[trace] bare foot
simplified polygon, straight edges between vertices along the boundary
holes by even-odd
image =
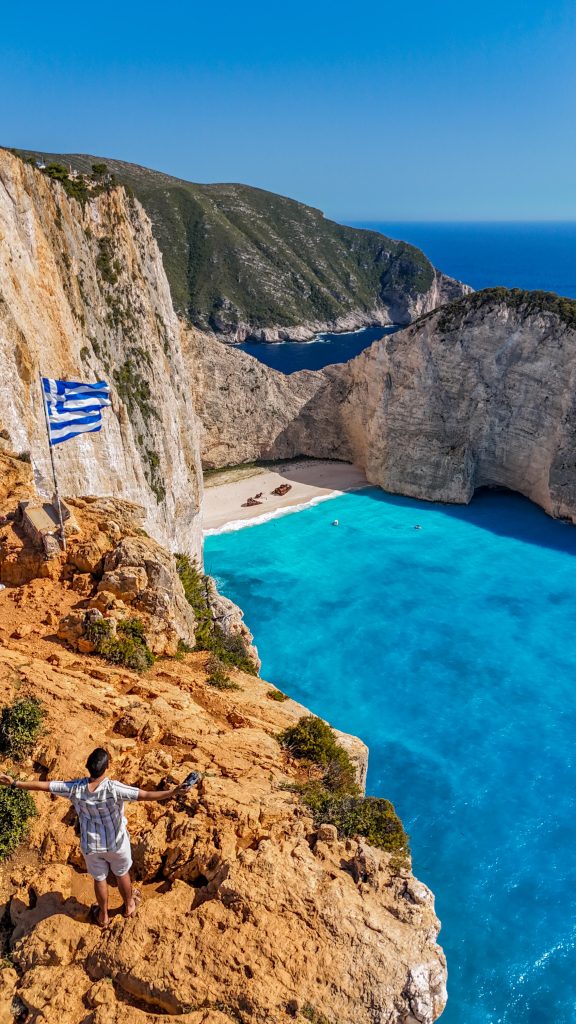
[[[141,901],[141,891],[134,887],[132,898],[125,907],[123,915],[125,919],[127,919],[135,915],[138,909],[138,907]]]

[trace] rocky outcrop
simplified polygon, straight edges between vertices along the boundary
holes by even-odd
[[[206,466],[215,467],[258,459],[290,458],[301,455],[352,461],[364,470],[368,479],[386,490],[429,500],[468,502],[479,486],[502,486],[524,494],[554,516],[576,521],[576,473],[573,456],[576,439],[576,303],[550,295],[496,289],[478,293],[436,310],[400,332],[378,341],[349,363],[285,376],[215,342],[187,341],[197,411],[203,424],[202,456]]]
[[[1,969],[0,1012],[63,1024],[156,1024],[173,1018],[193,1024],[264,1021],[274,1024],[337,1021],[341,1024],[432,1024],[444,1008],[446,973],[431,892],[388,854],[357,837],[340,839],[333,825],[315,826],[293,789],[302,768],[281,748],[276,736],[306,711],[291,700],[275,701],[266,682],[231,668],[235,690],[218,691],[207,683],[206,654],[196,653],[161,660],[143,676],[64,646],[54,638],[54,620],[76,607],[87,573],[64,561],[60,577],[35,578],[2,592],[0,603],[0,705],[30,691],[43,702],[47,718],[32,764],[1,764],[23,774],[46,772],[52,777],[81,777],[87,751],[100,744],[112,752],[114,776],[147,788],[179,782],[192,767],[206,773],[198,789],[170,804],[135,803],[127,807],[136,874],[144,897],[136,917],[126,922],[114,911],[110,928],[102,933],[88,918],[93,897],[68,805],[41,793],[35,796],[38,811],[28,843],[0,868],[0,918],[5,922],[8,958]],[[135,532],[113,541],[99,572],[135,574],[152,556],[142,537]],[[103,511],[89,502],[74,508],[81,528],[74,557],[87,559],[91,525],[95,536],[105,533]],[[365,764],[363,745],[348,736],[347,750]],[[115,518],[121,534],[126,529],[121,508]],[[118,894],[112,889],[112,908],[118,908]]]
[[[207,468],[216,468],[261,459],[268,460],[290,458],[296,455],[337,458],[347,461],[352,460],[352,448],[339,414],[347,393],[347,382],[339,373],[304,371],[287,376],[271,369],[252,357],[220,342],[216,338],[188,329],[185,333],[185,348],[191,392],[198,417],[202,425],[201,438],[202,463]]]
[[[199,554],[201,482],[195,415],[185,386],[179,322],[175,316],[159,250],[144,210],[120,188],[113,188],[82,205],[58,184],[5,150],[0,150],[0,437],[12,451],[30,454],[35,480],[45,494],[51,494],[52,484],[38,374],[91,381],[103,378],[112,384],[112,409],[106,410],[103,432],[80,436],[58,447],[54,453],[63,494],[111,495],[143,505],[147,530],[166,545]]]
[[[468,503],[479,486],[503,486],[525,495],[554,516],[576,521],[576,470],[573,457],[576,439],[576,303],[550,296],[501,290],[480,293],[428,316],[407,329],[372,346],[347,366],[348,395],[339,412],[353,447],[353,459],[364,468],[368,479],[389,491],[431,500]]]

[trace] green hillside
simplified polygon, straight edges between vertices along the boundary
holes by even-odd
[[[90,155],[54,154],[27,151],[47,161],[57,161],[89,174],[94,163],[105,162],[118,181],[130,187],[150,216],[171,287],[175,308],[200,327],[232,332],[240,321],[256,329],[276,325],[286,328],[311,320],[328,322],[351,311],[371,311],[377,303],[401,308],[399,316],[406,321],[411,317],[401,311],[431,287],[435,269],[417,248],[373,232],[349,228],[326,219],[319,210],[260,189],[238,184],[196,184],[129,163]]]

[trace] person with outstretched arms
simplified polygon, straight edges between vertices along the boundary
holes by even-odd
[[[96,903],[91,909],[91,917],[99,927],[104,928],[109,924],[107,878],[110,869],[115,876],[124,905],[124,918],[135,915],[141,896],[139,890],[132,885],[130,874],[132,863],[131,847],[124,807],[125,801],[166,801],[186,792],[201,778],[200,773],[190,773],[182,784],[171,789],[148,791],[108,778],[106,774],[110,761],[108,751],[98,747],[88,757],[86,767],[89,773],[87,777],[66,781],[49,780],[43,781],[18,781],[5,774],[0,774],[0,784],[23,790],[45,792],[70,799],[78,815],[80,828],[80,842],[88,873],[93,878]]]

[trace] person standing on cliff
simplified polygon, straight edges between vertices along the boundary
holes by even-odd
[[[97,904],[91,908],[91,917],[99,927],[104,928],[109,924],[107,876],[110,868],[115,876],[124,904],[124,918],[134,916],[140,901],[140,892],[131,885],[130,870],[132,863],[131,847],[123,807],[125,801],[165,801],[187,791],[183,785],[167,790],[148,791],[107,778],[106,773],[110,760],[106,750],[97,747],[89,756],[86,765],[90,776],[70,781],[18,781],[5,774],[0,774],[0,783],[13,788],[46,792],[69,799],[77,812],[80,826],[80,842],[88,873],[92,876]]]

